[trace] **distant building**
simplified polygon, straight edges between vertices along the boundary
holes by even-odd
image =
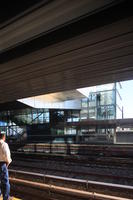
[[[92,87],[85,88],[76,90],[35,97],[28,98],[20,100],[16,105],[16,102],[13,109],[13,103],[11,106],[7,103],[4,110],[0,113],[0,129],[6,132],[8,136],[19,136],[24,133],[27,132],[28,139],[32,141],[43,141],[48,142],[52,137],[52,140],[56,141],[56,139],[61,140],[59,139],[65,137],[71,142],[79,141],[83,142],[87,142],[91,140],[100,141],[98,134],[100,134],[100,138],[103,135],[102,141],[108,140],[113,141],[114,133],[115,132],[114,128],[91,127],[91,123],[88,127],[78,129],[78,133],[76,128],[72,125],[67,126],[66,122],[78,122],[88,120],[110,120],[118,118],[122,118],[122,99],[120,93],[122,87],[120,83],[112,83],[114,84],[109,84]],[[91,139],[91,134],[94,136]],[[3,110],[3,105],[1,107]],[[77,134],[79,137],[78,139]]]
[[[121,91],[122,87],[120,83],[111,83],[113,84],[109,84],[97,86],[89,88],[88,87],[89,92],[88,93],[88,97],[81,100],[81,120],[90,119],[90,118],[93,119],[101,120],[110,119],[122,118],[122,98],[120,94],[120,89]],[[80,91],[82,92],[82,88]]]

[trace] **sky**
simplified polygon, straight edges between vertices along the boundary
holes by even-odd
[[[133,118],[133,80],[129,81],[127,81],[121,82],[122,86],[121,94],[122,98],[122,102],[124,110],[124,118]]]

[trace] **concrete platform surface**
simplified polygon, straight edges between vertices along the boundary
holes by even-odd
[[[21,200],[23,199],[19,199],[14,197],[10,197],[10,199],[8,200]],[[0,196],[0,200],[3,200],[2,196],[1,198]]]

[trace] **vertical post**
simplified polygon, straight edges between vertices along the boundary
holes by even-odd
[[[115,116],[114,116],[116,120],[116,114],[117,108],[116,110],[117,102],[117,92],[116,81],[115,84]],[[114,141],[113,139],[115,145],[116,143],[116,126],[114,129]]]
[[[122,107],[122,120],[124,117],[123,106]]]
[[[78,127],[76,127],[76,143],[79,143],[78,132]]]
[[[115,114],[114,118],[116,119],[116,112],[117,100],[117,93],[116,89],[117,91],[116,85],[116,81],[115,83],[115,90],[114,88],[115,92]]]
[[[114,128],[114,144],[116,144],[116,128]]]

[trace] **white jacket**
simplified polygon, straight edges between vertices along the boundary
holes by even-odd
[[[7,162],[5,163],[10,164],[12,162],[10,150],[8,144],[1,139],[0,140],[0,162]]]

